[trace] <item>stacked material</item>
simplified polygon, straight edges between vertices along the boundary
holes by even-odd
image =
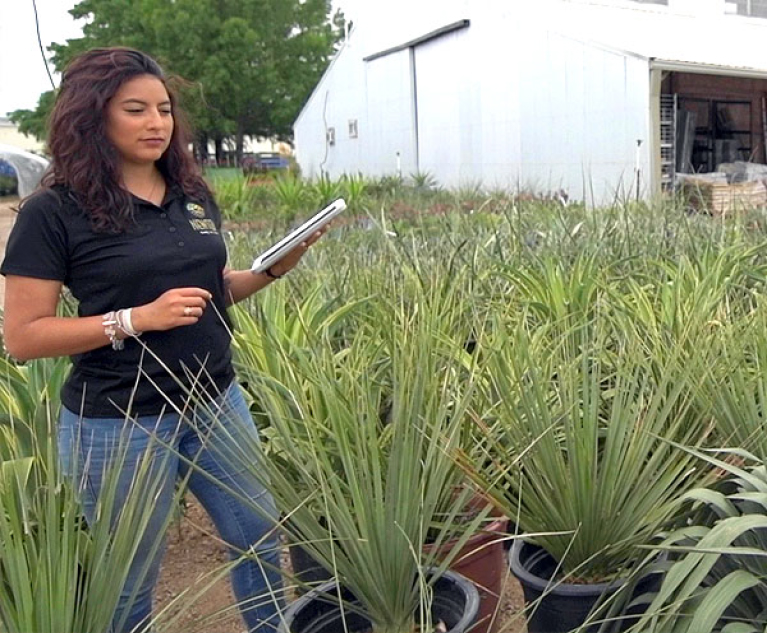
[[[767,165],[756,163],[737,161],[732,163],[723,163],[718,166],[718,171],[725,174],[728,183],[738,183],[748,181],[767,181]]]
[[[758,180],[728,183],[726,179],[720,174],[713,173],[704,175],[678,175],[680,188],[694,210],[709,213],[715,215],[721,215],[767,205],[767,188],[762,180]]]

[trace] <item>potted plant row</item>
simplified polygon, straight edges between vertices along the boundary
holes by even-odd
[[[345,347],[332,338],[317,338],[304,347],[296,347],[267,335],[264,345],[280,366],[279,377],[253,374],[248,380],[255,407],[270,422],[266,444],[242,449],[257,476],[267,482],[285,518],[284,528],[290,542],[298,543],[335,578],[305,594],[284,616],[285,630],[353,630],[372,627],[374,631],[405,632],[430,629],[467,630],[475,625],[480,598],[475,586],[447,570],[468,540],[484,525],[491,506],[482,504],[468,520],[465,513],[474,491],[454,462],[453,451],[466,441],[467,425],[479,375],[478,366],[442,337],[447,330],[436,302],[409,288],[422,310],[417,312],[384,298],[367,306],[368,316],[347,334]]]

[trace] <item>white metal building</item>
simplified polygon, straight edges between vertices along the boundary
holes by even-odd
[[[767,116],[767,4],[766,0],[482,0],[430,3],[413,0],[398,7],[395,1],[355,21],[353,29],[294,124],[296,156],[305,176],[357,174],[371,175],[429,173],[445,186],[478,185],[545,192],[564,190],[572,198],[602,205],[617,196],[652,195],[673,180],[676,171],[713,171],[724,159],[766,162]]]

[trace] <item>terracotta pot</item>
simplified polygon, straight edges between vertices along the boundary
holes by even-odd
[[[493,621],[501,594],[504,576],[507,566],[503,538],[506,534],[507,524],[506,518],[501,518],[492,521],[480,531],[469,539],[458,553],[450,568],[475,583],[480,595],[480,606],[476,624],[471,632],[493,632],[497,630]],[[439,548],[439,553],[447,555],[455,545],[455,541],[450,541]],[[428,553],[434,547],[427,545],[422,549]]]
[[[505,538],[509,524],[505,517],[501,517],[500,512],[496,511],[492,515],[490,522],[476,534],[468,539],[451,564],[450,569],[472,581],[477,586],[480,596],[480,604],[476,626],[470,631],[476,633],[496,631],[494,619],[502,590],[504,577],[508,567],[507,560],[507,547]],[[291,545],[289,549],[294,573],[299,580],[306,583],[316,583],[332,579],[333,575],[317,562],[299,545]],[[478,513],[488,504],[483,497],[476,495],[469,500],[466,507],[467,514]],[[438,554],[448,555],[458,541],[446,542],[440,549]],[[434,546],[426,544],[423,548],[424,553],[430,553]]]

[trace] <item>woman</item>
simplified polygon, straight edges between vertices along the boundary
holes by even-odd
[[[121,596],[112,627],[126,632],[147,627],[162,549],[156,549],[155,537],[164,526],[172,504],[176,479],[183,475],[236,557],[253,547],[260,559],[247,558],[233,568],[233,587],[249,630],[272,630],[278,621],[280,580],[277,539],[273,530],[274,505],[268,492],[239,468],[226,447],[258,434],[232,371],[227,305],[252,295],[292,269],[321,231],[263,274],[225,269],[226,249],[220,234],[221,216],[187,149],[187,137],[179,125],[176,101],[157,62],[139,51],[123,48],[98,48],[78,56],[66,69],[51,119],[49,147],[53,160],[39,190],[22,204],[0,271],[6,278],[4,332],[8,354],[21,360],[62,355],[72,355],[73,369],[62,390],[62,410],[59,423],[59,449],[64,470],[82,484],[86,518],[93,518],[102,479],[117,448],[127,452],[120,477],[122,495],[128,491],[135,467],[148,452],[156,454],[153,468],[162,471],[160,495],[150,503],[155,509]],[[78,318],[57,317],[57,307],[63,284],[79,302]],[[189,461],[201,469],[188,469]]]

